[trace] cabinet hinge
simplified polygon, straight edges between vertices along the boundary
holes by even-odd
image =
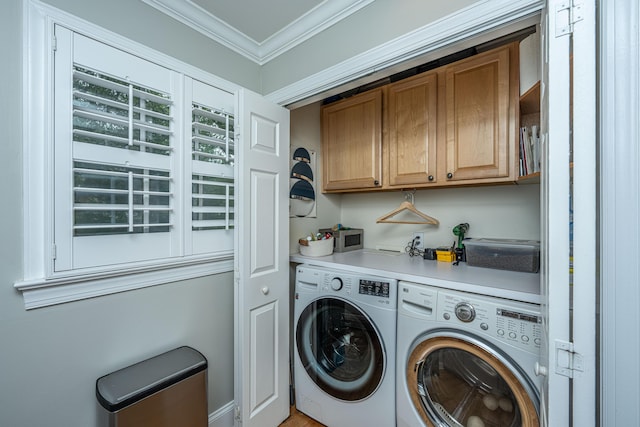
[[[57,248],[55,244],[54,245],[53,243],[51,252],[52,260],[56,260],[57,254]]]
[[[234,411],[234,417],[235,421],[241,422],[241,413],[240,406],[238,405],[236,405]]]
[[[556,20],[555,18],[556,26],[556,38],[573,33],[574,29],[574,24],[584,19],[583,12],[583,4],[572,1],[569,1],[562,3],[556,7]]]
[[[52,40],[52,51],[55,52],[57,51],[57,38],[54,33]]]
[[[583,358],[581,354],[574,351],[574,343],[560,340],[555,340],[555,358],[556,362],[555,369],[556,373],[570,378],[574,378],[574,374],[576,371],[583,372],[584,370]]]

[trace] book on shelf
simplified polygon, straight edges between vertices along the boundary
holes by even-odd
[[[541,152],[539,130],[538,125],[520,127],[519,152],[520,176],[524,176],[539,172],[540,172],[540,168]]]

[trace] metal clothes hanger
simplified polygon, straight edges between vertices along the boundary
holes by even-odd
[[[376,223],[414,224],[431,224],[438,225],[439,221],[431,216],[427,215],[419,210],[414,206],[414,199],[415,189],[412,193],[405,192],[405,201],[401,203],[399,207],[384,215],[377,219]],[[409,211],[421,218],[421,220],[412,221],[408,220],[394,220],[391,218],[404,211]]]

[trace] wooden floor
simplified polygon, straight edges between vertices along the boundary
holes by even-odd
[[[290,415],[279,427],[324,427],[324,425],[301,413],[296,410],[295,406],[291,406]]]

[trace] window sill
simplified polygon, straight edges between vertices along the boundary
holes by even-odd
[[[49,279],[40,279],[18,282],[13,286],[23,294],[25,309],[28,310],[117,293],[147,287],[216,274],[233,271],[233,254],[193,264],[159,267],[143,271],[116,272],[98,275]]]

